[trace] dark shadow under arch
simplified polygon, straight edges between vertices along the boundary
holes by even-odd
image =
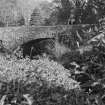
[[[33,59],[34,56],[41,55],[44,53],[48,53],[47,54],[51,53],[51,51],[53,48],[55,43],[55,39],[53,38],[42,38],[38,39],[32,40],[28,42],[21,45],[21,47],[23,51],[23,57],[26,58],[24,57],[28,56],[31,58],[29,59]],[[49,49],[48,50],[48,45],[49,47],[50,48],[51,46],[51,49]]]

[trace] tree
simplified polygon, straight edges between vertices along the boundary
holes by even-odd
[[[50,17],[45,19],[44,21],[45,23],[43,24],[48,25],[57,25],[58,23],[58,18],[57,17],[59,12],[58,9],[54,10],[50,15]]]
[[[86,24],[95,24],[99,23],[100,18],[101,18],[105,15],[104,10],[105,12],[105,3],[101,0],[88,0],[86,3],[86,1],[82,3],[79,1],[78,3],[76,0],[75,6],[76,4],[75,13],[74,12],[76,21],[78,20],[82,20],[79,22],[75,22],[77,23],[81,24],[79,23]]]
[[[39,5],[41,1],[39,0],[16,0],[16,4],[21,10],[23,16],[25,20],[25,25],[29,25],[30,23],[31,13],[32,15],[34,8],[35,10],[35,6],[37,8],[38,7],[39,9]]]
[[[102,0],[71,0],[73,1],[68,0],[64,1],[65,0],[54,0],[53,2],[59,5],[57,5],[58,12],[56,17],[58,21],[57,20],[57,24],[95,24],[99,23],[99,20],[105,16],[105,2]]]
[[[60,5],[57,6],[58,11],[59,11],[57,15],[58,20],[57,18],[58,21],[57,24],[67,24],[68,22],[69,16],[70,18],[70,14],[72,7],[72,5],[70,1],[68,0],[63,1],[65,0],[57,0],[59,1],[55,0],[54,2]]]
[[[30,23],[30,25],[35,25],[35,26],[39,25],[43,25],[43,19],[41,15],[41,13],[39,9],[35,8],[31,16]]]
[[[16,6],[16,5],[10,2],[5,3],[4,1],[1,6],[0,4],[0,18],[1,26],[17,26],[24,25],[24,19],[21,13],[21,10],[17,7]]]

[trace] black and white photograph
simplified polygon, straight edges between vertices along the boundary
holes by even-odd
[[[0,105],[105,105],[105,0],[0,0]]]

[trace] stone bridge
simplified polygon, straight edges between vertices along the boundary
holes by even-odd
[[[89,26],[91,25],[59,25],[57,26],[36,26],[38,27],[34,26],[30,26],[14,27],[10,27],[0,28],[0,40],[4,41],[3,42],[4,47],[10,50],[12,50],[17,47],[17,46],[22,44],[31,40],[33,40],[41,38],[52,38],[57,36],[58,34],[59,33],[64,32],[64,31],[68,33],[71,31],[69,30],[74,30],[88,27]]]

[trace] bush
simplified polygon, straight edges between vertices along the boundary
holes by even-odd
[[[48,82],[49,87],[50,86],[53,85],[58,86],[62,86],[66,89],[70,89],[75,88],[79,85],[78,84],[77,82],[72,80],[70,77],[70,73],[69,71],[65,69],[59,64],[55,62],[51,61],[48,60],[50,59],[45,58],[41,58],[38,60],[34,60],[30,61],[30,59],[26,58],[28,59],[22,59],[18,60],[15,58],[8,58],[1,56],[0,57],[1,60],[0,65],[0,80],[2,81],[9,82],[13,80],[21,80],[29,82],[37,81],[37,77],[44,81]]]
[[[63,88],[61,87],[57,87],[51,86],[53,87],[48,87],[46,83],[43,82],[43,84],[38,83],[34,82],[30,84],[25,84],[24,81],[19,81],[15,80],[17,81],[12,81],[7,84],[3,84],[1,87],[0,92],[0,96],[1,102],[0,104],[5,105],[9,104],[14,105],[12,104],[21,105],[44,105],[42,104],[47,105],[64,105],[64,104],[68,105],[72,104],[70,105],[78,105],[80,103],[84,103],[83,102],[82,98],[80,98],[78,97],[80,92],[79,90],[71,90],[67,91]],[[80,101],[81,99],[81,102]]]
[[[23,105],[23,103],[26,104],[32,105],[32,103],[35,104],[37,103],[39,105],[46,104],[44,105],[54,104],[59,105],[61,102],[63,105],[64,101],[66,103],[72,103],[72,98],[70,102],[66,102],[66,100],[64,97],[67,93],[67,97],[69,98],[71,93],[72,94],[75,94],[75,92],[73,93],[71,91],[69,95],[67,92],[68,91],[72,89],[76,89],[79,88],[79,84],[77,82],[70,78],[70,73],[68,70],[64,69],[64,67],[57,63],[53,61],[51,61],[47,58],[41,58],[38,60],[31,60],[28,58],[17,60],[18,59],[13,56],[11,59],[11,54],[9,57],[9,55],[7,56],[0,56],[0,80],[1,84],[0,91],[0,96],[1,102],[0,104],[3,105],[11,104],[11,105],[15,103],[16,104]],[[55,97],[56,95],[56,99]]]

